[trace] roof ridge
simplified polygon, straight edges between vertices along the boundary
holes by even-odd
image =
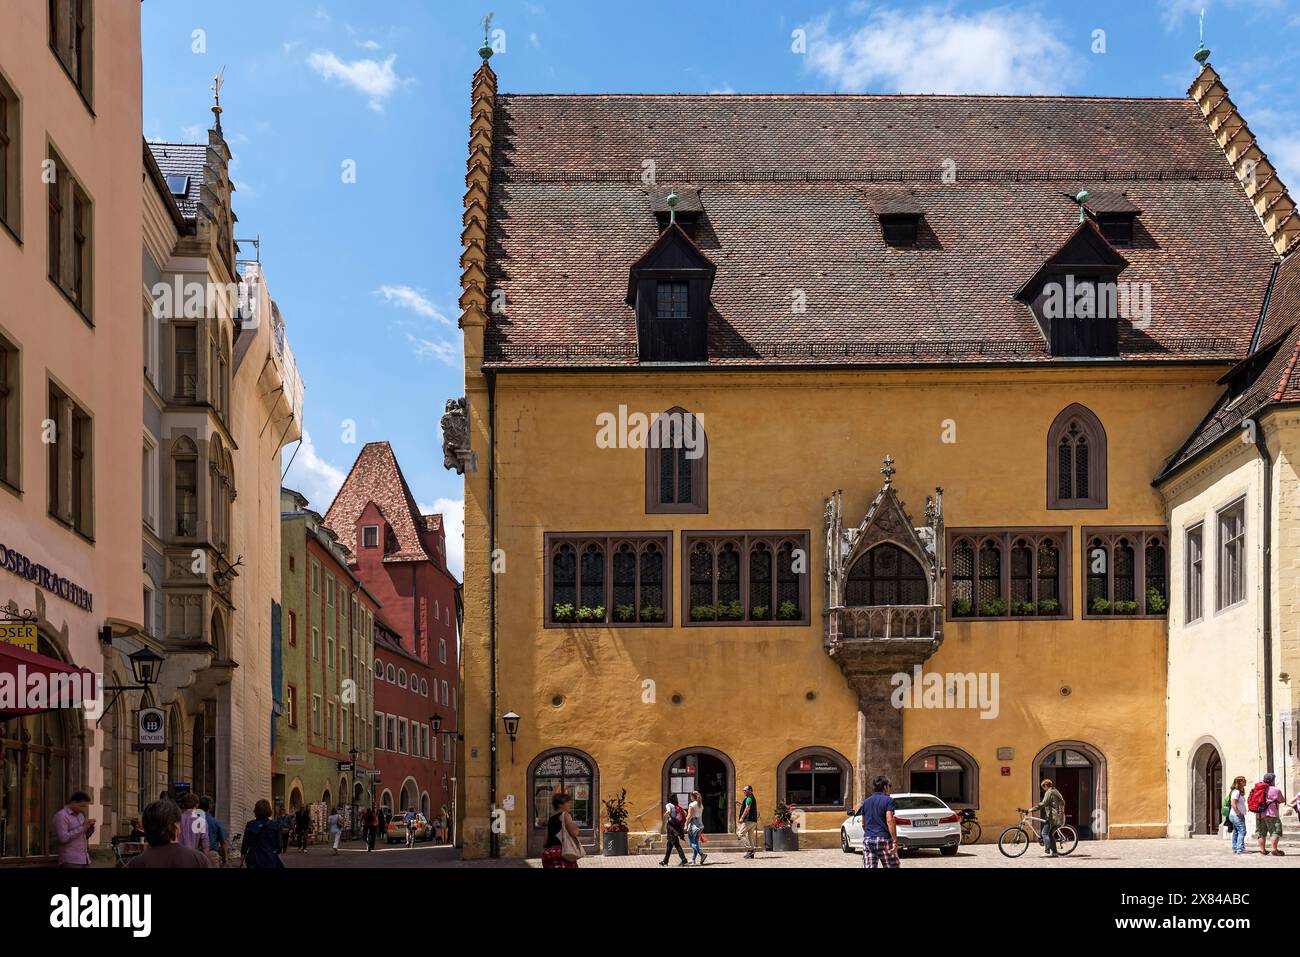
[[[1090,94],[1022,94],[954,93],[888,93],[804,92],[782,93],[777,92],[723,93],[695,92],[565,92],[542,93],[497,92],[497,98],[576,99],[674,99],[693,97],[719,100],[724,99],[920,99],[1019,101],[1077,101],[1159,103],[1185,103],[1187,98],[1180,96],[1109,96]]]

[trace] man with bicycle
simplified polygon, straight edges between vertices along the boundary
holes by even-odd
[[[1064,798],[1054,786],[1053,780],[1044,778],[1040,786],[1043,791],[1043,800],[1028,810],[1031,815],[1041,809],[1044,820],[1042,831],[1042,839],[1046,855],[1052,856],[1056,855],[1055,829],[1064,825],[1065,815],[1065,805]]]

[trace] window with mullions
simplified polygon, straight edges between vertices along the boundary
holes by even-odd
[[[20,126],[18,97],[2,76],[0,76],[0,219],[16,236],[19,231],[20,204],[19,199],[19,140]]]
[[[1186,565],[1185,623],[1192,623],[1203,619],[1204,571],[1204,523],[1198,523],[1185,531],[1185,541]]]
[[[1216,610],[1222,610],[1245,600],[1245,503],[1243,499],[1218,513],[1219,535],[1219,559],[1217,571],[1217,599]]]
[[[738,532],[709,534],[683,533],[683,621],[688,624],[807,624],[809,600],[807,566],[808,533],[804,531],[781,532]]]
[[[849,572],[845,594],[845,605],[852,606],[929,605],[929,585],[926,573],[916,558],[895,544],[886,542],[874,546],[855,561]]]
[[[689,319],[689,283],[682,281],[659,281],[656,285],[656,319]]]
[[[703,429],[702,418],[676,407],[656,416],[651,426],[650,441],[646,450],[646,514],[676,513],[707,514],[708,471],[707,466],[707,438]]]
[[[1160,527],[1098,528],[1084,527],[1083,534],[1084,602],[1083,618],[1124,616],[1165,617],[1168,605],[1168,542],[1166,530]]]
[[[949,529],[948,570],[949,575],[948,614],[954,618],[1070,618],[1069,555],[1070,530],[1063,528],[1044,529]]]
[[[545,537],[547,625],[665,625],[671,622],[668,588],[671,541],[670,533],[615,536],[568,535],[547,533]]]
[[[1073,404],[1061,412],[1048,431],[1048,488],[1047,505],[1048,509],[1105,508],[1107,501],[1107,459],[1106,436],[1099,419],[1083,405]]]

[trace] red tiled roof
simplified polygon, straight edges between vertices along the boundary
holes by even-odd
[[[426,552],[419,533],[425,526],[426,516],[421,515],[389,442],[368,442],[362,449],[324,518],[324,523],[344,542],[350,542],[352,551],[356,553],[360,547],[356,540],[356,522],[369,503],[374,502],[384,518],[392,528],[397,541],[397,550],[385,555],[384,561],[432,561],[431,556]]]
[[[506,292],[507,311],[489,314],[486,366],[635,366],[636,318],[624,299],[629,269],[659,235],[642,164],[654,160],[657,187],[698,187],[704,210],[694,240],[717,267],[709,326],[710,365],[892,364],[1046,360],[1047,346],[1027,306],[1011,298],[1078,226],[1077,191],[1123,192],[1142,212],[1120,281],[1151,283],[1152,323],[1147,329],[1122,328],[1123,358],[1236,361],[1246,355],[1276,256],[1230,165],[1191,99],[1111,99],[1082,97],[626,95],[594,96],[499,95],[496,103],[489,227],[489,284]],[[924,210],[925,224],[914,250],[885,245],[875,207],[894,195]]]

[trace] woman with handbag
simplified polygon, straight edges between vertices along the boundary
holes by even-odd
[[[707,854],[700,848],[700,838],[704,829],[703,818],[703,800],[700,791],[692,791],[690,795],[690,802],[687,811],[688,816],[686,830],[688,840],[692,849],[691,864],[695,863],[697,856],[701,866],[707,862]]]
[[[571,815],[572,796],[562,792],[557,792],[552,797],[552,813],[547,823],[547,837],[542,856],[543,868],[577,868],[579,859],[585,855],[578,840],[579,830]]]

